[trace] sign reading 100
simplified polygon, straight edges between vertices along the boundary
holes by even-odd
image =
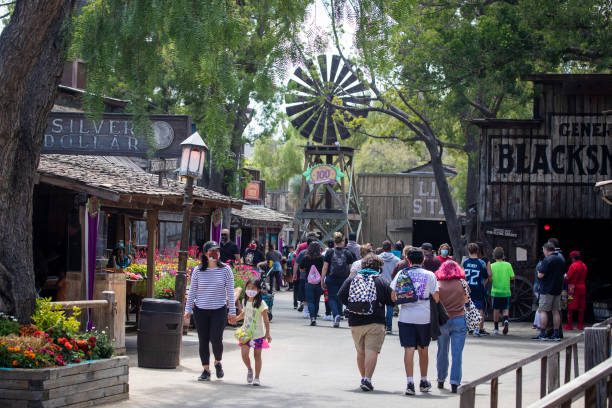
[[[309,184],[337,184],[344,175],[337,167],[330,165],[319,165],[308,168],[306,172],[303,174]]]

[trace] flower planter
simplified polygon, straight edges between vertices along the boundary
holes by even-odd
[[[0,369],[0,406],[17,408],[26,407],[85,407],[122,400],[129,398],[129,387],[128,383],[129,367],[129,359],[126,355],[107,359],[97,360],[61,367],[34,369]]]

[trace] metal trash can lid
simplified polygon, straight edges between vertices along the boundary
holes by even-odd
[[[164,313],[173,313],[182,314],[182,307],[179,301],[173,300],[165,299],[143,298],[141,306],[141,311],[157,312]]]

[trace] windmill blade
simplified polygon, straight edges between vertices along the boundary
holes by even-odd
[[[354,75],[356,74],[351,73],[351,75],[341,84],[339,85],[340,89],[344,90],[346,89],[354,83],[360,80]]]
[[[313,62],[313,61],[309,60],[308,59],[306,63],[308,70],[308,75],[314,83],[314,86],[316,90],[320,93],[322,88],[322,85],[320,81],[314,74],[312,74],[317,72],[317,68]]]
[[[335,125],[335,121],[334,121],[332,116],[333,112],[333,109],[328,109],[326,121],[327,121],[325,136],[325,143],[328,144],[333,144],[336,140],[337,142],[336,134],[337,134]]]
[[[310,138],[316,125],[323,115],[322,114],[321,109],[319,109],[310,117],[300,132],[304,135],[309,135],[306,137]]]
[[[371,97],[366,96],[360,97],[351,96],[348,96],[344,97],[340,97],[341,100],[346,104],[346,103],[350,103],[360,105],[369,105],[370,101],[371,101]]]
[[[325,138],[325,128],[327,120],[328,114],[327,115],[328,109],[326,106],[323,110],[319,120],[313,136],[313,140],[320,142],[322,142]],[[315,140],[315,138],[319,139],[321,140]]]
[[[337,79],[335,81],[331,91],[333,94],[338,88],[338,84],[340,84],[346,77],[350,72],[350,69],[345,65],[344,65],[341,70],[339,74]]]
[[[337,55],[332,56],[332,61],[330,73],[330,79],[329,77],[330,82],[334,82],[335,83],[337,82],[335,77],[336,77],[337,72],[341,58]]]
[[[305,86],[292,79],[291,79],[288,84],[288,90],[301,92],[312,96],[317,96],[318,94],[316,90]]]
[[[300,102],[307,102],[312,101],[312,96],[307,96],[296,94],[289,94],[289,93],[285,95],[285,103],[289,105],[290,104],[292,104]]]
[[[323,54],[318,56],[317,60],[319,65],[321,77],[324,83],[328,81],[327,76],[327,58],[325,54]]]
[[[358,84],[350,88],[346,89],[345,88],[345,93],[350,94],[354,94],[359,92],[363,92],[367,90],[367,88],[363,83],[359,82]]]
[[[310,75],[309,75],[302,70],[301,67],[298,67],[295,72],[295,76],[297,77],[305,83],[309,85],[309,86],[314,89],[310,92],[312,93],[318,91],[317,85],[310,77]]]
[[[337,121],[336,124],[339,136],[339,138],[343,140],[348,138],[351,136],[350,132],[346,127],[341,121]]]
[[[309,103],[304,103],[297,105],[289,106],[286,108],[286,112],[289,117],[291,117],[295,115],[303,112],[313,108],[315,105],[314,101]]]

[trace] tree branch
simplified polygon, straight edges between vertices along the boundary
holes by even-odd
[[[10,14],[10,12],[8,12],[5,14],[0,16],[0,19],[2,19],[9,16]]]
[[[472,100],[471,99],[464,95],[469,104],[476,108],[478,110],[487,118],[494,118],[496,115],[492,112],[489,109],[489,108],[482,104]]]
[[[355,132],[376,139],[397,140],[403,142],[408,142],[423,141],[423,140],[420,136],[408,137],[401,137],[394,135],[382,136],[371,134],[367,132],[360,129],[355,129]]]
[[[4,3],[0,3],[0,7],[11,5],[16,3],[16,1],[11,1]]]

